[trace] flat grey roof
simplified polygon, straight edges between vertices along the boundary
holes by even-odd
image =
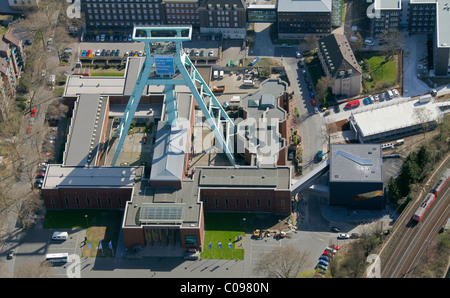
[[[287,12],[285,13],[293,12],[291,13],[300,12],[331,12],[332,6],[332,0],[278,0],[278,12]]]
[[[374,3],[374,7],[375,9],[386,10],[400,10],[401,8],[401,0],[375,0]]]
[[[83,94],[118,94],[122,95],[123,93],[125,81],[125,77],[119,76],[104,77],[72,75],[67,77],[64,96],[73,96]]]
[[[271,188],[285,190],[290,189],[290,169],[287,167],[278,167],[262,168],[245,166],[236,168],[232,167],[222,167],[200,168],[196,168],[196,172],[198,172],[199,182],[199,187],[249,188]]]
[[[450,48],[450,1],[446,0],[437,0],[438,2],[436,10],[436,14],[437,24],[436,28],[437,32],[437,47],[444,48]]]
[[[424,104],[420,104],[415,100],[410,100],[395,104],[395,102],[391,105],[387,105],[380,108],[376,108],[366,111],[352,113],[353,120],[359,128],[363,137],[374,135],[388,131],[419,125],[425,122],[437,121],[442,115],[440,109],[431,102]],[[424,118],[419,118],[417,113],[422,113]]]
[[[383,182],[382,177],[382,150],[380,144],[332,144],[330,150],[330,182]]]
[[[47,169],[42,188],[47,189],[62,188],[66,187],[70,188],[103,187],[121,188],[124,187],[133,187],[136,180],[142,173],[142,167],[82,167],[66,166],[59,164],[50,164]]]

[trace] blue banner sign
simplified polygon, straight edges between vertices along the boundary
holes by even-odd
[[[175,57],[166,55],[167,56],[155,56],[155,62],[156,74],[159,75],[174,75],[175,71],[174,66],[174,58]]]

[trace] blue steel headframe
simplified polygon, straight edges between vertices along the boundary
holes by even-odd
[[[235,166],[234,151],[234,136],[236,132],[236,127],[234,123],[228,116],[223,108],[186,54],[184,52],[181,47],[182,41],[191,41],[192,26],[146,26],[144,27],[134,27],[133,34],[133,40],[137,41],[144,42],[146,52],[145,61],[141,70],[118,128],[119,141],[111,165],[114,166],[122,148],[128,131],[141,97],[144,90],[147,85],[165,85],[166,103],[169,125],[176,125],[177,113],[177,109],[176,100],[174,92],[174,85],[187,85],[195,99],[201,109],[221,148],[231,163]],[[152,42],[171,42],[175,44],[176,51],[173,55],[175,66],[183,78],[169,78],[162,76],[149,78],[155,63],[155,55],[151,53],[151,47]],[[209,103],[206,102],[205,97],[209,97]],[[225,136],[224,138],[223,126],[225,126]],[[199,88],[195,85],[199,84]]]

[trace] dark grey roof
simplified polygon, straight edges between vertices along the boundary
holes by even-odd
[[[354,73],[360,74],[362,72],[360,67],[354,55],[349,43],[347,39],[344,35],[335,34],[331,34],[323,38],[318,41],[318,47],[332,77],[337,77],[340,71],[346,71],[350,70]]]
[[[382,150],[380,144],[332,144],[330,151],[330,182],[382,182]]]

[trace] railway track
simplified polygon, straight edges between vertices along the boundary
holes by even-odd
[[[381,258],[381,277],[386,278],[401,278],[412,277],[414,270],[419,264],[420,259],[427,251],[429,244],[437,234],[450,216],[450,187],[448,183],[437,197],[423,218],[419,223],[415,224],[411,219],[415,209],[410,208],[401,222],[396,232],[397,238],[392,240],[390,247],[382,251]]]

